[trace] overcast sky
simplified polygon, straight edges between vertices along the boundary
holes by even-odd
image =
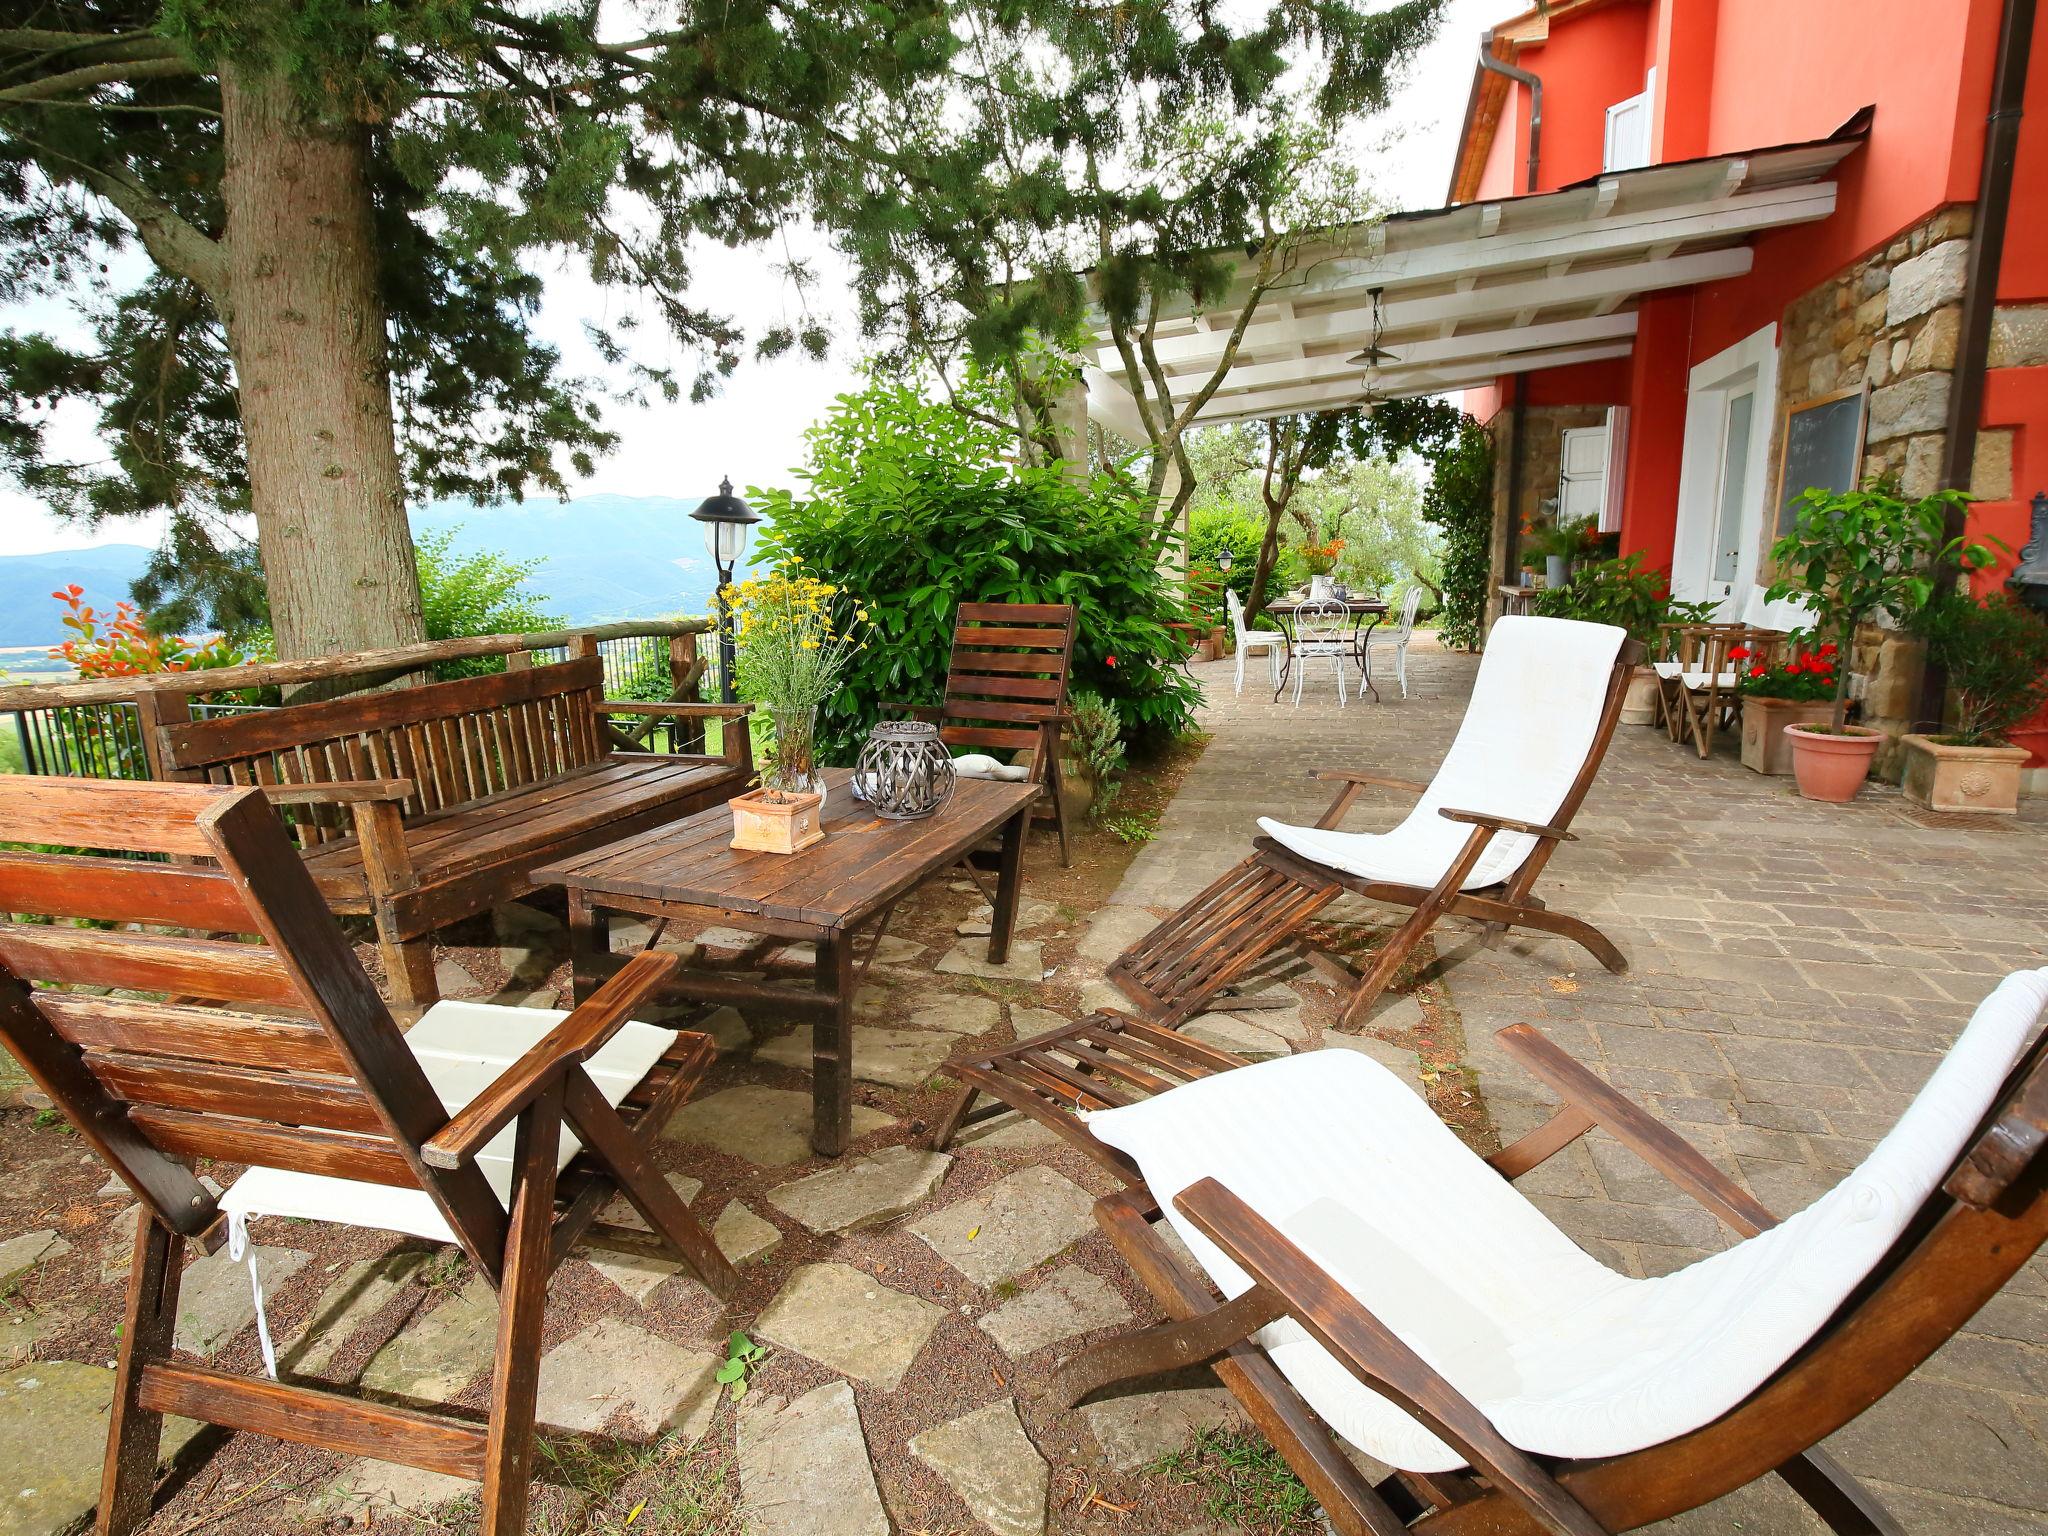
[[[802,460],[801,435],[837,394],[851,387],[860,345],[845,312],[832,312],[844,292],[844,277],[825,267],[825,292],[812,295],[813,310],[825,309],[835,334],[831,358],[822,363],[791,357],[771,363],[744,363],[718,398],[704,404],[656,404],[642,410],[614,405],[607,415],[622,444],[571,492],[691,496],[712,493],[723,474],[739,485],[788,483],[788,470]],[[1447,21],[1435,44],[1418,59],[1391,115],[1403,135],[1371,171],[1375,188],[1397,208],[1432,207],[1442,202],[1481,31],[1526,7],[1522,0],[1450,0]],[[751,334],[792,314],[795,297],[759,254],[711,248],[697,267],[693,298],[731,312]],[[35,500],[0,482],[0,553],[30,553],[108,543],[155,543],[160,530],[145,521],[130,521],[90,531],[66,526],[44,512]],[[571,270],[553,276],[538,327],[580,371],[600,372],[601,366],[582,340],[581,323],[618,303]],[[26,308],[0,314],[0,327],[70,330],[61,313]],[[82,412],[63,423],[74,434],[64,447],[83,456],[94,451]]]

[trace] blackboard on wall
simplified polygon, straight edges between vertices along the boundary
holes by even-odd
[[[1781,537],[1793,529],[1798,498],[1808,488],[1848,491],[1858,484],[1864,437],[1866,392],[1861,386],[1789,407],[1781,450],[1776,534]]]

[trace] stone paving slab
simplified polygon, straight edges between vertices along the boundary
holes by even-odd
[[[948,1154],[895,1145],[868,1157],[847,1161],[771,1190],[767,1197],[769,1202],[813,1232],[822,1234],[857,1230],[889,1221],[914,1209],[937,1190],[953,1160]]]
[[[429,1254],[420,1250],[403,1250],[375,1259],[346,1263],[321,1295],[307,1319],[279,1349],[280,1369],[306,1375],[321,1375],[361,1327],[410,1286],[429,1260]]]
[[[842,1374],[884,1390],[899,1386],[913,1359],[944,1315],[944,1309],[920,1298],[900,1293],[860,1270],[842,1263],[820,1263],[798,1267],[755,1322],[754,1336],[800,1353]]]
[[[978,1324],[1013,1359],[1096,1330],[1132,1320],[1133,1314],[1115,1287],[1097,1275],[1072,1263],[1059,1266],[1035,1289],[1004,1303],[980,1319]]]
[[[803,1161],[811,1156],[812,1096],[807,1090],[777,1089],[759,1085],[743,1085],[719,1091],[685,1105],[661,1132],[668,1140],[705,1145],[764,1167],[780,1167]],[[852,1135],[857,1138],[890,1123],[890,1116],[858,1103],[852,1107]]]
[[[40,1361],[0,1374],[0,1536],[58,1536],[82,1526],[97,1504],[114,1380],[112,1369],[64,1361]],[[190,1419],[166,1418],[159,1456],[165,1465],[204,1427]]]
[[[906,1090],[923,1088],[946,1059],[960,1047],[954,1034],[918,1029],[903,1029],[856,1024],[852,1030],[853,1072],[857,1079]],[[755,1060],[808,1072],[812,1065],[813,1028],[805,1024],[780,1035],[758,1048]]]
[[[988,1288],[1025,1272],[1093,1232],[1093,1197],[1062,1174],[1035,1164],[1019,1169],[977,1195],[953,1203],[915,1223],[910,1229],[942,1258],[976,1284]]]
[[[476,1275],[458,1290],[437,1300],[373,1356],[361,1376],[361,1386],[371,1392],[426,1403],[446,1402],[492,1366],[498,1319],[496,1293],[485,1279]]]
[[[1042,945],[1036,940],[1013,940],[1004,963],[996,964],[989,961],[986,940],[968,938],[960,940],[937,964],[935,969],[942,974],[961,975],[991,979],[1039,983],[1043,976]]]
[[[1005,1398],[912,1437],[907,1446],[912,1456],[935,1472],[959,1496],[978,1522],[997,1536],[1044,1536],[1050,1471],[1025,1431],[1012,1399]]]
[[[709,1353],[684,1349],[659,1336],[617,1319],[602,1319],[543,1355],[540,1367],[537,1414],[540,1424],[574,1433],[593,1433],[616,1423],[627,1436],[644,1441],[674,1427],[684,1445],[694,1444],[709,1426],[720,1390],[713,1376],[723,1361]]]
[[[943,1031],[956,1036],[978,1036],[996,1027],[1001,1021],[1001,1006],[995,999],[977,994],[957,994],[918,1010],[910,1016],[910,1023],[921,1029]],[[949,1042],[949,1048],[958,1049],[959,1040]]]
[[[845,1382],[832,1382],[784,1404],[775,1399],[748,1397],[738,1418],[737,1441],[742,1508],[749,1536],[888,1536],[892,1528],[877,1490],[853,1393]]]
[[[300,1251],[251,1244],[243,1261],[231,1260],[226,1246],[189,1264],[181,1277],[175,1347],[209,1359],[255,1321],[256,1307],[247,1260],[253,1257],[267,1295],[272,1293],[308,1262],[309,1255]]]
[[[1183,1448],[1206,1429],[1248,1429],[1250,1422],[1230,1392],[1221,1386],[1187,1387],[1108,1398],[1084,1405],[1079,1412],[1110,1466],[1120,1472],[1133,1472]]]

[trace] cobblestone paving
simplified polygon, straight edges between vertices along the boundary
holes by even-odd
[[[1494,1029],[1530,1020],[1675,1127],[1783,1216],[1830,1188],[1894,1122],[1976,1003],[2009,971],[2048,963],[2048,801],[2026,801],[2020,818],[1932,822],[1889,787],[1871,786],[1849,807],[1806,803],[1785,779],[1750,774],[1727,751],[1704,763],[1651,728],[1623,726],[1569,843],[1553,861],[1539,895],[1603,928],[1632,961],[1617,977],[1562,940],[1518,937],[1487,951],[1461,923],[1440,930],[1437,981],[1456,1010],[1494,1127],[1509,1139],[1547,1116],[1552,1100],[1493,1045]],[[1914,1531],[2048,1532],[2048,1268],[2038,1260],[1893,1397],[1844,1430],[1832,1445]],[[1234,697],[1225,665],[1197,668],[1212,698],[1203,722],[1215,737],[1114,898],[1118,905],[1168,907],[1242,855],[1259,814],[1309,821],[1328,801],[1307,770],[1337,764],[1426,781],[1457,727],[1477,660],[1418,646],[1410,653],[1410,700],[1338,707],[1327,691],[1298,710],[1251,688]],[[1522,1184],[1587,1249],[1625,1272],[1666,1273],[1724,1241],[1715,1223],[1609,1138],[1593,1136]],[[1768,1485],[1659,1529],[1801,1533],[1822,1527]],[[1346,827],[1381,830],[1406,814],[1406,798],[1368,793]],[[1365,922],[1390,910],[1358,905]]]

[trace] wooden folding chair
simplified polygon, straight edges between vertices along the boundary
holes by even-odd
[[[1061,791],[1061,732],[1071,719],[1066,710],[1077,610],[1066,604],[964,603],[959,605],[943,703],[934,707],[892,702],[883,708],[939,724],[941,740],[950,748],[1012,754],[1011,767],[1023,767],[1025,778],[1046,788],[1040,804],[1057,834],[1062,868],[1071,864]]]
[[[1446,914],[1473,918],[1485,925],[1490,943],[1515,926],[1570,938],[1615,973],[1627,968],[1621,952],[1591,924],[1548,908],[1532,891],[1583,802],[1608,747],[1640,648],[1617,628],[1514,615],[1495,624],[1464,726],[1431,785],[1349,770],[1322,770],[1314,776],[1339,785],[1330,806],[1311,829],[1264,821],[1252,853],[1122,954],[1107,973],[1146,1018],[1171,1027],[1204,1010],[1219,992],[1275,948],[1296,942],[1306,924],[1345,891],[1413,910],[1362,972],[1333,956],[1302,946],[1312,962],[1347,992],[1339,1024],[1356,1028],[1425,934]],[[1421,802],[1395,832],[1374,838],[1336,831],[1360,792],[1374,786],[1414,792]],[[1445,821],[1467,829],[1462,837],[1442,831]]]
[[[1097,1220],[1171,1321],[1093,1346],[1060,1369],[1047,1397],[1060,1410],[1109,1385],[1207,1361],[1313,1493],[1340,1535],[1610,1536],[1700,1507],[1774,1471],[1839,1536],[1898,1536],[1902,1528],[1820,1443],[1885,1396],[1968,1322],[2048,1239],[2048,1055],[2038,1029],[2048,1005],[2048,970],[2015,974],[1988,999],[1893,1134],[1832,1192],[1784,1228],[1748,1191],[1528,1025],[1500,1031],[1500,1042],[1563,1100],[1554,1118],[1489,1159],[1472,1154],[1385,1069],[1348,1051],[1262,1062],[1093,1119],[1088,1128],[1144,1174],[1140,1182],[1097,1203]],[[1579,1252],[1510,1183],[1598,1125],[1694,1199],[1744,1241],[1667,1277],[1634,1281]],[[1164,1215],[1201,1266],[1191,1269],[1154,1227]],[[1396,1470],[1374,1484],[1339,1439]]]
[[[1710,756],[1717,736],[1739,723],[1741,700],[1739,688],[1748,659],[1731,656],[1737,650],[1766,656],[1783,637],[1778,631],[1733,625],[1717,625],[1690,631],[1689,653],[1677,672],[1667,680],[1660,674],[1660,688],[1669,688],[1670,729],[1674,741],[1689,741],[1702,759]]]
[[[86,849],[87,853],[0,852],[0,912],[33,920],[0,922],[0,1037],[33,1079],[141,1201],[96,1530],[121,1536],[148,1517],[164,1413],[481,1481],[489,1536],[524,1530],[544,1298],[550,1273],[579,1239],[645,1250],[646,1235],[593,1226],[607,1200],[621,1192],[680,1259],[722,1297],[737,1284],[729,1264],[649,1160],[647,1147],[715,1058],[709,1038],[628,1022],[673,971],[675,956],[645,952],[571,1014],[442,1002],[403,1035],[327,910],[276,814],[259,789],[0,777],[0,842]],[[193,1239],[216,1247],[223,1216],[259,1181],[264,1212],[316,1216],[330,1200],[370,1213],[329,1218],[454,1241],[500,1293],[500,1321],[488,1421],[397,1408],[303,1386],[248,1379],[171,1359],[184,1247]],[[503,1074],[458,1093],[435,1085],[422,1041],[495,1024],[522,1053]],[[193,1175],[198,1157],[253,1166],[219,1202]]]

